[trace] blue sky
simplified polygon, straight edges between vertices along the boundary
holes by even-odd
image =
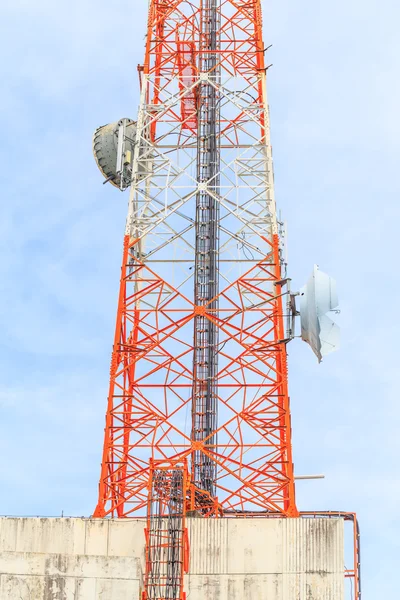
[[[102,183],[91,153],[91,136],[96,127],[124,116],[135,117],[138,103],[137,64],[142,61],[147,1],[105,0],[37,0],[7,0],[0,5],[2,72],[0,84],[1,161],[0,278],[0,446],[1,514],[46,515],[89,515],[96,501],[111,348],[127,197]],[[297,340],[290,345],[290,386],[292,400],[295,462],[297,474],[324,473],[326,480],[297,484],[299,508],[358,511],[363,533],[364,600],[371,600],[395,593],[394,575],[400,549],[398,520],[400,425],[398,394],[397,294],[400,288],[396,264],[398,250],[399,194],[398,162],[400,123],[398,4],[391,0],[338,0],[334,2],[282,0],[264,1],[265,42],[274,44],[269,53],[269,83],[277,199],[289,226],[289,257],[293,288],[299,288],[307,279],[314,263],[337,279],[341,303],[342,350],[319,365],[306,345]]]

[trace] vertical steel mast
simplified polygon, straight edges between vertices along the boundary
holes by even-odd
[[[144,63],[140,68],[141,96],[135,131],[121,160],[126,176],[130,174],[130,191],[112,359],[98,502],[94,516],[127,517],[146,513],[151,495],[161,508],[152,507],[150,529],[176,506],[153,481],[154,473],[164,473],[170,489],[179,481],[186,482],[180,523],[167,540],[179,539],[169,551],[181,561],[182,530],[186,510],[196,510],[204,516],[251,513],[296,516],[287,369],[285,318],[286,293],[275,200],[260,0],[151,0]]]
[[[211,451],[215,451],[218,407],[218,329],[216,320],[210,321],[206,315],[206,311],[216,319],[218,315],[219,263],[219,204],[217,198],[220,193],[220,119],[218,97],[218,89],[220,68],[218,59],[220,24],[220,0],[204,0],[201,9],[201,19],[199,47],[199,66],[200,82],[198,88],[197,168],[198,190],[196,208],[196,222],[195,289],[194,298],[196,309],[196,315],[194,319],[194,356],[192,422],[192,441],[203,442]],[[194,450],[192,456],[192,475],[194,483],[201,489],[215,496],[216,463],[206,454],[200,450]]]

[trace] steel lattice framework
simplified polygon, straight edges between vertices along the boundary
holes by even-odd
[[[282,270],[282,251],[275,204],[266,81],[265,50],[262,37],[260,0],[151,0],[145,60],[141,70],[141,91],[114,343],[99,496],[95,516],[129,517],[146,510],[150,495],[154,495],[154,464],[162,464],[169,478],[179,477],[181,461],[188,461],[191,490],[187,495],[190,509],[209,514],[251,511],[296,516],[288,388],[285,320],[286,304],[285,274]],[[205,498],[210,498],[218,509],[205,511]]]
[[[166,599],[178,599],[183,598],[184,573],[188,571],[189,549],[186,525],[186,493],[188,489],[187,466],[185,460],[180,464],[176,464],[171,468],[160,463],[151,462],[150,480],[151,484],[149,491],[146,536],[146,563],[144,587],[145,591],[144,598],[151,600]]]

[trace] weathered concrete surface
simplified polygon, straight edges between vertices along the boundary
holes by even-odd
[[[186,588],[190,600],[344,600],[344,525],[342,520],[314,519],[228,519],[212,520],[192,519],[189,523],[189,535],[191,547],[190,573],[187,577]]]
[[[0,600],[134,600],[139,599],[142,582],[142,567],[144,559],[144,520],[121,521],[78,519],[48,519],[2,518],[0,522]]]
[[[190,556],[190,570],[185,583],[189,600],[344,600],[344,528],[342,520],[312,519],[231,519],[209,520],[189,519]],[[144,560],[144,520],[43,519],[3,518],[0,522],[0,600],[140,600]]]

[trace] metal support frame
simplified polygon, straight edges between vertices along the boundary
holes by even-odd
[[[112,364],[99,495],[95,516],[133,516],[147,508],[149,459],[193,458],[193,479],[202,490],[217,498],[221,510],[266,510],[296,517],[287,372],[285,313],[286,303],[281,268],[282,261],[275,203],[260,1],[226,0],[220,4],[217,0],[153,0],[150,7],[145,63],[141,71],[142,87],[136,138]],[[213,9],[211,21],[204,24],[204,8]]]
[[[146,531],[146,565],[143,600],[183,600],[184,596],[183,585],[184,574],[188,569],[188,542],[186,524],[186,500],[189,477],[186,461],[175,462],[151,461],[149,485],[147,526]]]

